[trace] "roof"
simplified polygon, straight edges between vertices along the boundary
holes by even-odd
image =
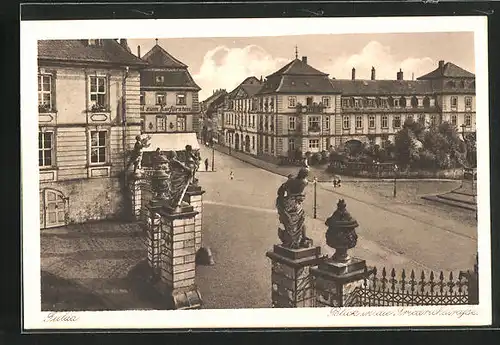
[[[339,91],[344,95],[400,95],[431,94],[435,92],[432,86],[432,82],[427,80],[419,80],[415,81],[405,80],[361,80],[339,79],[332,79],[330,81],[334,88]]]
[[[196,84],[196,83],[187,70],[188,69],[181,69],[174,71],[155,71],[143,70],[140,76],[141,84],[141,88],[162,88],[193,89],[198,91],[202,89]],[[156,75],[165,75],[164,82],[160,85],[156,84],[155,79]]]
[[[226,95],[227,93],[228,92],[224,89],[220,89],[216,91],[211,95],[204,100],[199,103],[208,104],[214,101],[220,97]]]
[[[322,76],[314,75],[283,75],[269,78],[259,92],[259,94],[281,93],[306,94],[313,94],[317,93],[324,94],[336,94],[341,92],[341,90],[335,89],[326,75]]]
[[[158,67],[179,68],[187,68],[188,66],[183,63],[175,58],[166,51],[160,46],[157,43],[154,47],[141,58],[146,61],[147,61],[148,65],[152,67]]]
[[[38,40],[38,59],[72,62],[101,63],[109,63],[125,65],[146,65],[145,62],[130,52],[115,40],[111,39],[102,39],[102,45],[90,46],[87,39],[82,39],[78,40]]]
[[[328,74],[322,72],[312,67],[305,62],[296,58],[290,62],[280,69],[268,76],[268,78],[279,75],[298,75],[319,76],[327,76]]]
[[[438,68],[433,71],[418,78],[416,80],[433,79],[446,77],[444,78],[474,78],[475,76],[474,74],[450,62],[446,62],[442,67],[438,66]]]
[[[257,94],[262,87],[262,82],[254,76],[250,76],[252,77],[248,77],[234,89],[229,93],[228,94],[228,98],[233,98],[237,97],[238,92],[243,91],[246,95],[246,97],[252,97]]]

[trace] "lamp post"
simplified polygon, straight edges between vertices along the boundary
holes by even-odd
[[[212,150],[212,160],[211,169],[213,173],[214,170],[214,151],[215,151],[214,147],[214,143],[213,138],[211,142]]]
[[[394,172],[393,189],[393,196],[395,199],[397,195],[396,182],[398,167],[395,163],[394,168]]]
[[[314,191],[313,209],[313,218],[316,219],[317,217],[317,179],[315,176],[314,179],[313,183],[314,187],[313,191]]]

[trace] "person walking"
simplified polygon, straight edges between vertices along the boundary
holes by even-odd
[[[207,157],[204,162],[205,166],[205,170],[208,171],[209,163],[209,161]]]
[[[233,180],[234,178],[234,174],[232,170],[230,172],[230,180]]]

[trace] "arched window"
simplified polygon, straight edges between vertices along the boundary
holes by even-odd
[[[428,96],[425,96],[423,100],[423,106],[426,108],[430,107],[430,100]]]
[[[417,97],[413,96],[411,99],[411,106],[414,108],[418,107],[418,101]]]

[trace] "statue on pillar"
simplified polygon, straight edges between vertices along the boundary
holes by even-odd
[[[153,194],[152,204],[157,206],[162,205],[166,202],[168,195],[169,186],[168,181],[169,176],[168,173],[168,159],[161,153],[158,147],[154,155],[152,160],[153,166],[153,171],[151,179],[151,186]]]
[[[175,151],[171,151],[168,164],[170,173],[170,183],[168,203],[171,209],[177,209],[185,204],[183,201],[184,196],[188,188],[193,180],[193,176],[194,172],[192,168],[179,160]]]
[[[326,220],[325,224],[328,228],[326,235],[326,242],[328,246],[336,250],[332,258],[334,261],[341,262],[348,262],[350,258],[347,253],[348,250],[353,248],[356,246],[358,237],[355,230],[359,225],[357,221],[353,218],[347,210],[345,201],[341,198],[337,204],[337,208],[332,215]]]
[[[303,209],[302,204],[305,199],[303,192],[308,183],[307,179],[308,173],[308,168],[301,168],[296,176],[289,177],[287,181],[280,186],[277,192],[276,206],[278,213],[280,222],[284,228],[278,228],[278,234],[283,246],[292,249],[306,248],[312,246],[312,241],[306,237],[305,217],[305,213]]]
[[[142,165],[143,149],[150,146],[149,140],[151,139],[150,135],[144,138],[140,135],[136,135],[136,142],[132,151],[131,157],[127,166],[127,171],[129,168],[133,163],[134,169],[133,171],[135,175],[139,170],[143,169],[142,168]]]
[[[196,185],[198,184],[198,180],[196,177],[196,172],[198,171],[200,164],[200,160],[199,153],[198,153],[194,151],[193,150],[191,145],[186,145],[185,147],[186,159],[186,163],[185,165],[192,171],[192,175],[190,183],[192,185]]]

